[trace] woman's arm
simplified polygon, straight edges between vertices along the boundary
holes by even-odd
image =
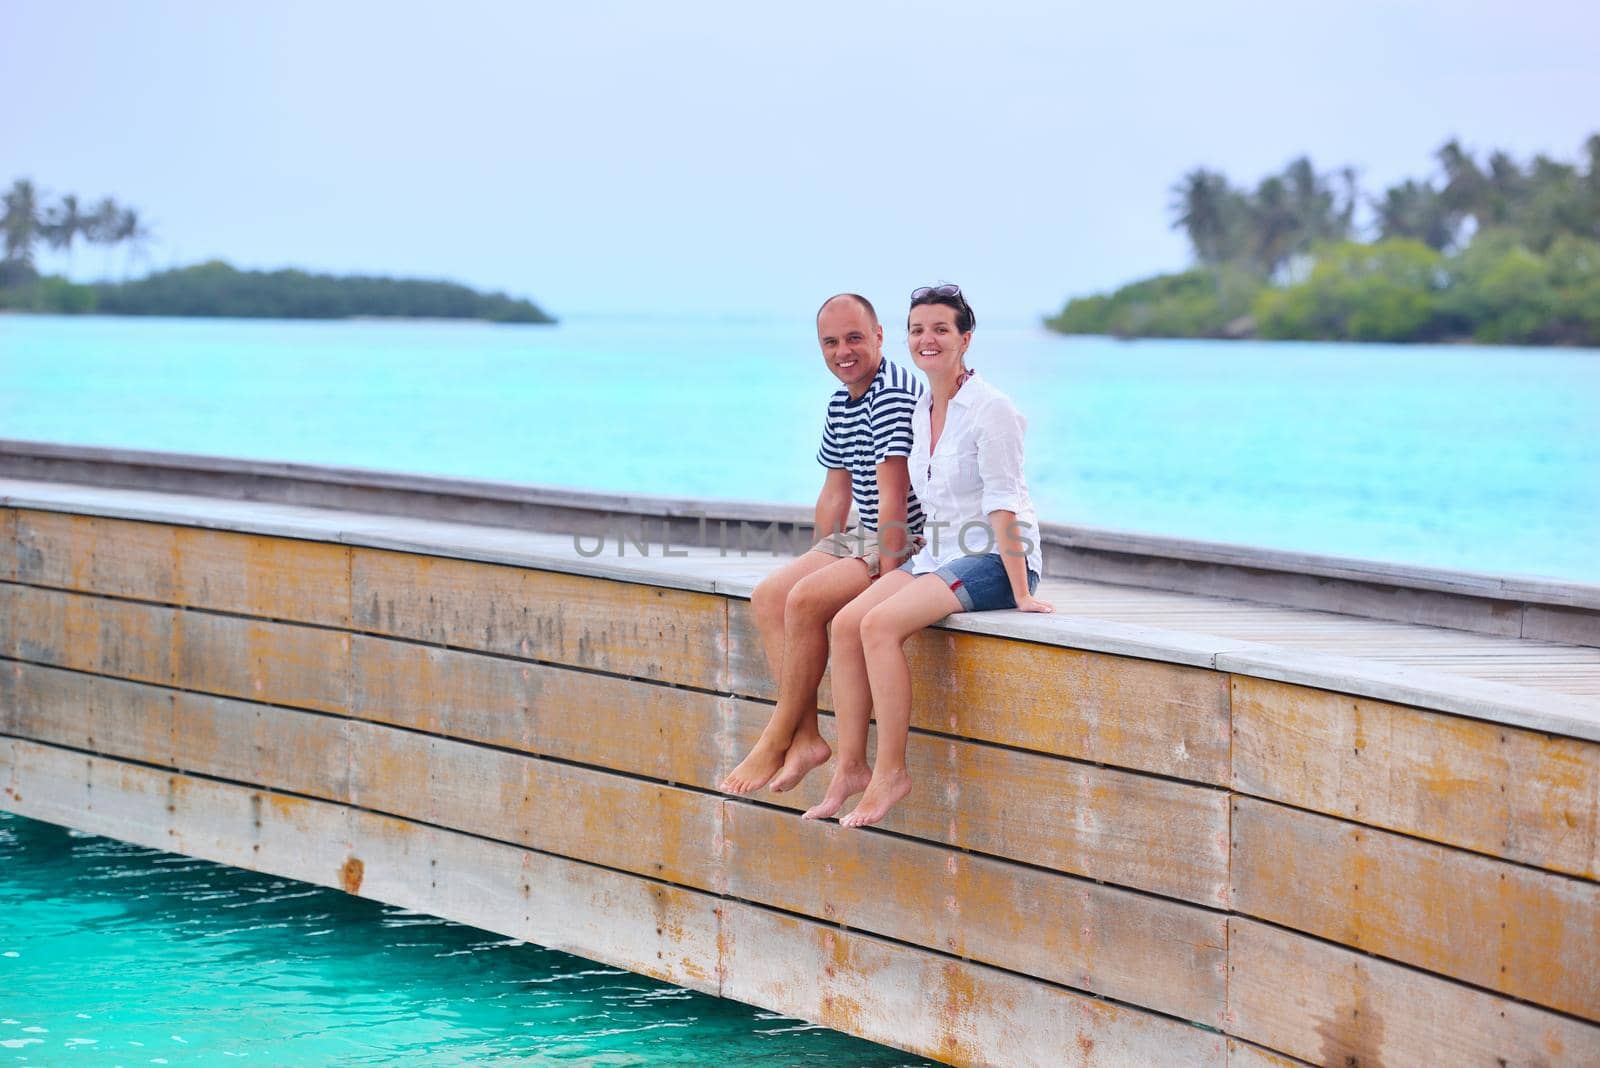
[[[987,516],[1018,609],[1027,612],[1052,613],[1053,605],[1034,597],[1027,587],[1027,554],[1015,512],[1007,510],[994,510]]]

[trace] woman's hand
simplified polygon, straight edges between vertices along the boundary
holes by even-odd
[[[1029,612],[1049,614],[1055,612],[1052,604],[1037,598],[1030,594],[1026,594],[1017,600],[1017,609],[1024,612]]]

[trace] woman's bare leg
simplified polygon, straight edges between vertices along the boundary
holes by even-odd
[[[940,576],[922,575],[864,613],[860,626],[861,646],[870,688],[871,701],[878,723],[877,750],[869,785],[855,809],[841,820],[842,825],[855,827],[872,825],[882,819],[913,787],[905,765],[911,703],[911,677],[903,646],[908,637],[954,612],[962,611],[961,603]]]
[[[836,722],[837,757],[833,777],[823,800],[803,814],[806,819],[824,819],[835,815],[848,799],[866,788],[871,778],[871,769],[866,760],[867,733],[873,705],[861,639],[862,621],[869,611],[915,581],[909,573],[897,570],[878,579],[863,593],[838,612],[832,624],[832,683]]]

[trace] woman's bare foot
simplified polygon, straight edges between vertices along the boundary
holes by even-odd
[[[902,769],[884,776],[873,776],[860,802],[853,811],[840,820],[841,826],[860,827],[872,825],[884,818],[892,808],[912,790],[913,782],[908,773]]]
[[[826,819],[835,815],[850,798],[868,787],[872,777],[870,768],[863,764],[848,766],[841,763],[836,769],[825,796],[823,800],[802,814],[802,818],[807,820]]]
[[[832,755],[832,749],[817,733],[797,734],[784,757],[781,769],[771,780],[769,786],[772,791],[782,793],[794,788],[814,769],[826,763]]]
[[[739,765],[719,785],[720,791],[741,795],[747,794],[764,787],[783,766],[787,746],[779,747],[771,743],[763,736]]]

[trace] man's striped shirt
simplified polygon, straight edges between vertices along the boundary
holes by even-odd
[[[909,457],[912,446],[911,415],[922,387],[917,378],[885,357],[866,392],[859,398],[852,398],[845,387],[837,391],[829,401],[818,462],[827,468],[849,470],[859,526],[875,531],[878,525],[877,465],[892,457]],[[906,518],[910,533],[921,532],[923,517],[920,504],[908,488]]]

